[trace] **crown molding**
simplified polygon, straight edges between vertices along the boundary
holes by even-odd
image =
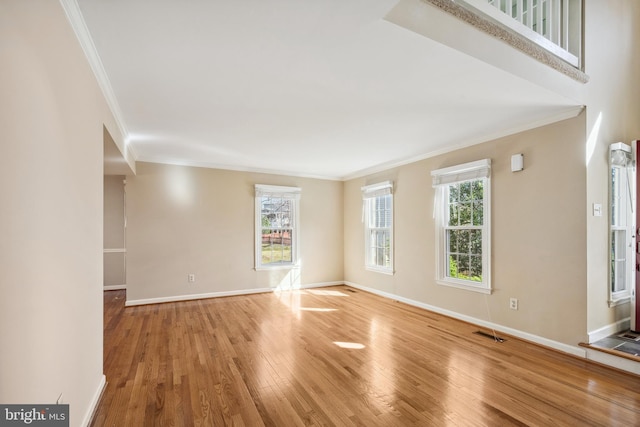
[[[291,177],[306,178],[330,181],[343,181],[340,177],[328,175],[323,175],[284,170],[274,169],[260,168],[248,166],[223,164],[203,161],[196,161],[189,159],[177,159],[167,158],[160,156],[148,156],[142,155],[135,160],[141,162],[179,166],[206,168],[250,173],[276,175]]]
[[[492,133],[480,135],[457,144],[448,145],[444,148],[403,159],[384,163],[368,168],[340,178],[340,180],[345,181],[363,177],[430,158],[476,145],[512,135],[565,120],[577,117],[586,108],[583,106],[574,106],[527,123],[521,126],[517,126]]]
[[[573,106],[537,119],[522,125],[468,139],[458,144],[450,144],[444,148],[399,160],[387,162],[344,176],[332,176],[295,172],[291,171],[260,168],[237,165],[220,164],[203,161],[195,161],[188,159],[174,159],[157,156],[140,155],[135,161],[180,166],[197,167],[254,173],[267,174],[345,182],[354,179],[360,178],[444,154],[526,131],[576,117],[584,110],[585,106]],[[131,148],[134,144],[128,144]]]
[[[76,0],[59,0],[87,59],[110,110],[121,133],[124,140],[127,141],[128,132],[120,108],[108,77],[86,24],[79,6]]]

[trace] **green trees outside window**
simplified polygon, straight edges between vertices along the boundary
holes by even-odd
[[[449,265],[447,276],[453,278],[478,282],[482,282],[483,273],[482,248],[484,213],[484,184],[482,179],[448,185],[447,190],[448,217],[445,225],[446,241],[446,249]]]

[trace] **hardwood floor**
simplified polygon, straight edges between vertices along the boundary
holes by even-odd
[[[105,291],[105,372],[108,383],[92,426],[292,426],[315,425],[342,426],[480,426],[563,425],[640,426],[640,378],[587,362],[508,337],[503,344],[474,333],[480,328],[348,287],[342,286],[301,291],[292,291],[124,308],[124,291]]]

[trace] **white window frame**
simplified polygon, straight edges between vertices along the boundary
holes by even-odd
[[[635,166],[633,161],[632,148],[624,143],[616,143],[609,146],[609,193],[610,208],[609,213],[609,257],[608,303],[610,307],[630,301],[635,271],[635,256],[634,249],[636,244],[635,233],[635,214],[634,210],[636,189]],[[624,289],[613,291],[614,282],[616,278],[624,280]],[[615,246],[614,233],[624,238],[621,246]],[[614,172],[618,177],[618,181],[614,184],[613,178]]]
[[[364,240],[365,258],[365,269],[376,272],[392,275],[394,274],[394,235],[393,231],[394,217],[393,183],[389,181],[379,183],[362,187],[363,207]],[[371,256],[371,251],[373,243],[371,237],[373,231],[387,231],[389,234],[389,266],[383,266],[373,262]],[[371,227],[372,218],[371,217],[372,210],[370,205],[380,198],[390,196],[390,227]]]
[[[301,189],[297,187],[292,187],[255,184],[255,270],[289,269],[299,267],[300,254],[299,250],[300,246],[300,221],[299,217]],[[291,229],[291,255],[292,261],[269,264],[262,264],[262,199],[267,197],[289,199],[294,200],[293,209],[294,211],[292,217],[294,223],[289,225],[286,229]],[[271,230],[275,227],[269,227]]]
[[[434,215],[436,230],[436,282],[441,285],[448,286],[488,294],[492,293],[491,271],[491,159],[485,159],[432,171],[431,175],[435,192]],[[449,277],[449,266],[447,233],[447,229],[458,229],[479,230],[482,234],[481,252],[482,260],[482,278],[480,282],[464,279]],[[448,225],[449,219],[449,189],[451,185],[459,184],[482,179],[483,185],[483,225],[460,226],[454,227]]]

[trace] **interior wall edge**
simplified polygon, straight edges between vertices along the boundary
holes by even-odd
[[[93,396],[84,418],[81,425],[86,427],[89,426],[92,420],[93,416],[96,411],[99,404],[107,383],[105,375],[102,375],[96,391]]]

